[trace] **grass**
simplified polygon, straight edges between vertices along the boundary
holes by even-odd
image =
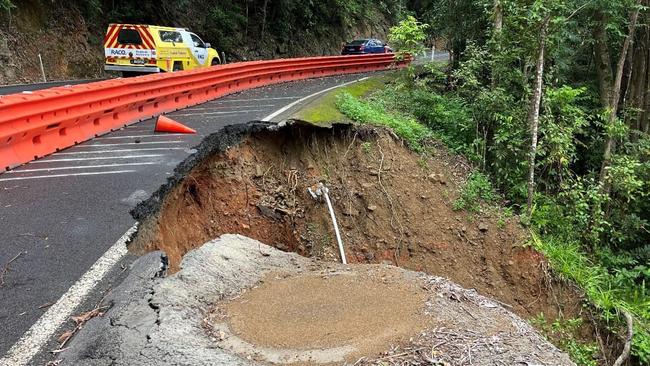
[[[339,96],[345,93],[358,98],[362,97],[373,91],[380,89],[384,86],[386,77],[374,77],[345,86],[334,90],[317,99],[298,112],[293,118],[319,125],[324,125],[347,120],[345,116],[337,107],[336,103]]]
[[[498,199],[498,197],[495,192],[488,177],[479,172],[473,172],[461,190],[460,197],[454,202],[453,207],[454,210],[465,210],[476,213],[480,212],[482,203],[492,203]]]
[[[431,136],[430,130],[412,118],[405,117],[388,112],[380,105],[370,100],[362,100],[344,91],[336,97],[336,105],[341,112],[353,121],[357,123],[378,125],[391,128],[396,134],[407,142],[412,149],[419,152],[422,151],[422,142]]]
[[[533,231],[532,236],[533,247],[544,254],[554,270],[561,277],[577,284],[584,292],[590,303],[598,309],[601,318],[607,322],[618,322],[621,317],[620,310],[624,309],[632,314],[635,320],[633,344],[633,353],[640,358],[642,364],[650,364],[650,355],[645,351],[650,349],[650,330],[647,326],[650,319],[650,297],[646,294],[627,291],[631,286],[622,285],[622,279],[619,274],[608,271],[605,267],[590,259],[588,255],[582,250],[582,246],[578,241],[566,242],[551,236],[541,237]]]

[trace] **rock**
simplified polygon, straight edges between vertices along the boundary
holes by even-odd
[[[351,216],[354,217],[358,216],[360,212],[357,210],[351,207],[349,207],[344,210],[343,215],[347,216]]]
[[[363,189],[368,189],[372,187],[373,187],[374,184],[372,183],[365,182],[361,184],[361,185]]]
[[[374,212],[373,211],[377,210],[378,207],[375,205],[370,205],[367,207],[368,211]]]
[[[258,178],[263,176],[263,172],[261,166],[258,164],[256,164],[255,167],[255,178]]]
[[[272,208],[267,206],[261,205],[257,205],[257,207],[261,215],[278,220],[282,218],[282,215],[278,213]]]
[[[487,224],[482,222],[480,223],[479,223],[478,227],[479,231],[483,232],[487,232],[489,228]]]
[[[250,225],[243,223],[241,225],[244,230],[249,230],[251,228]]]
[[[466,232],[467,230],[466,226],[462,226],[461,229],[462,232]]]

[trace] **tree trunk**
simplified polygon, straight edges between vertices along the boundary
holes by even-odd
[[[501,2],[501,0],[494,0],[493,17],[494,15],[493,23],[494,31],[498,33],[502,32],[503,24],[503,8]]]
[[[493,38],[495,42],[495,48],[494,52],[501,53],[501,36],[503,25],[503,9],[502,5],[501,0],[494,0],[493,13]],[[490,79],[491,90],[493,90],[497,87],[498,76],[492,67],[492,73]]]
[[[627,35],[624,41],[617,67],[616,75],[611,93],[611,98],[610,111],[608,121],[609,126],[615,122],[617,117],[619,100],[620,100],[622,82],[624,67],[630,45],[633,41],[637,21],[639,13],[638,5],[632,12],[630,16],[630,22]],[[615,149],[615,136],[608,136],[603,155],[603,160],[600,173],[599,182],[601,186],[601,192],[608,192],[609,186],[606,181],[607,175],[607,170],[609,166],[612,154]],[[636,4],[639,5],[640,1]]]
[[[268,4],[269,0],[264,0],[263,4],[262,13],[261,35],[260,38],[261,41],[264,40],[266,28],[267,14]]]
[[[535,82],[528,115],[528,120],[531,136],[531,144],[529,154],[528,198],[527,203],[527,213],[530,218],[532,211],[533,200],[535,189],[535,164],[538,136],[539,116],[543,85],[545,51],[546,37],[550,16],[547,16],[543,21],[539,37],[539,50],[536,65],[536,73]]]
[[[606,19],[604,14],[597,10],[594,16],[597,22],[593,34],[595,42],[594,47],[594,55],[600,94],[599,92],[602,107],[606,109],[610,108],[611,98],[611,90],[613,83],[613,76],[612,67],[608,44],[606,29]]]
[[[634,75],[634,77],[629,79],[628,91],[629,97],[627,102],[636,112],[632,114],[628,120],[629,127],[633,131],[640,131],[641,119],[643,115],[643,110],[645,106],[646,84],[647,71],[648,37],[649,34],[645,26],[642,32],[637,35],[634,50],[632,56],[633,61],[631,62],[632,66],[630,76]],[[635,141],[637,134],[634,134],[629,137]]]
[[[649,123],[650,111],[650,97],[649,93],[650,89],[650,30],[646,29],[646,52],[644,56],[646,59],[646,65],[645,84],[642,89],[642,94],[640,107],[641,111],[637,125],[638,130],[647,133],[648,131],[647,127]]]

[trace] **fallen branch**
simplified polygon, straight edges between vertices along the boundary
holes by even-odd
[[[0,288],[4,286],[5,282],[5,276],[9,271],[9,265],[16,260],[21,256],[25,253],[24,252],[20,252],[14,257],[5,264],[2,270],[2,272],[0,272]]]
[[[631,345],[632,340],[634,332],[633,327],[633,320],[632,316],[627,310],[621,310],[624,316],[627,324],[627,336],[622,353],[616,360],[612,366],[621,366],[625,362],[626,362],[630,355]]]
[[[104,315],[104,311],[110,308],[110,306],[101,306],[105,299],[107,295],[107,292],[96,304],[92,310],[82,313],[76,316],[71,316],[70,319],[75,323],[75,327],[71,330],[66,331],[57,338],[60,344],[58,348],[49,352],[56,354],[62,352],[66,349],[65,347],[69,340],[90,320],[96,317],[100,317]]]

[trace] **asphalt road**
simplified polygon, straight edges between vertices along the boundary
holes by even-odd
[[[104,79],[83,79],[79,80],[57,81],[43,83],[23,84],[8,85],[4,86],[0,86],[0,95],[5,95],[24,92],[28,92],[50,88],[71,85],[83,84],[102,80]]]
[[[190,154],[203,137],[226,126],[261,119],[279,109],[308,95],[365,76],[357,74],[289,83],[247,91],[169,114],[174,119],[196,129],[197,135],[153,134],[154,120],[147,120],[67,149],[0,175],[0,231],[2,235],[0,255],[0,275],[9,263],[8,270],[1,276],[0,297],[0,355],[5,354],[30,326],[80,278],[134,223],[128,212],[135,204],[149,195],[163,183],[177,164]]]

